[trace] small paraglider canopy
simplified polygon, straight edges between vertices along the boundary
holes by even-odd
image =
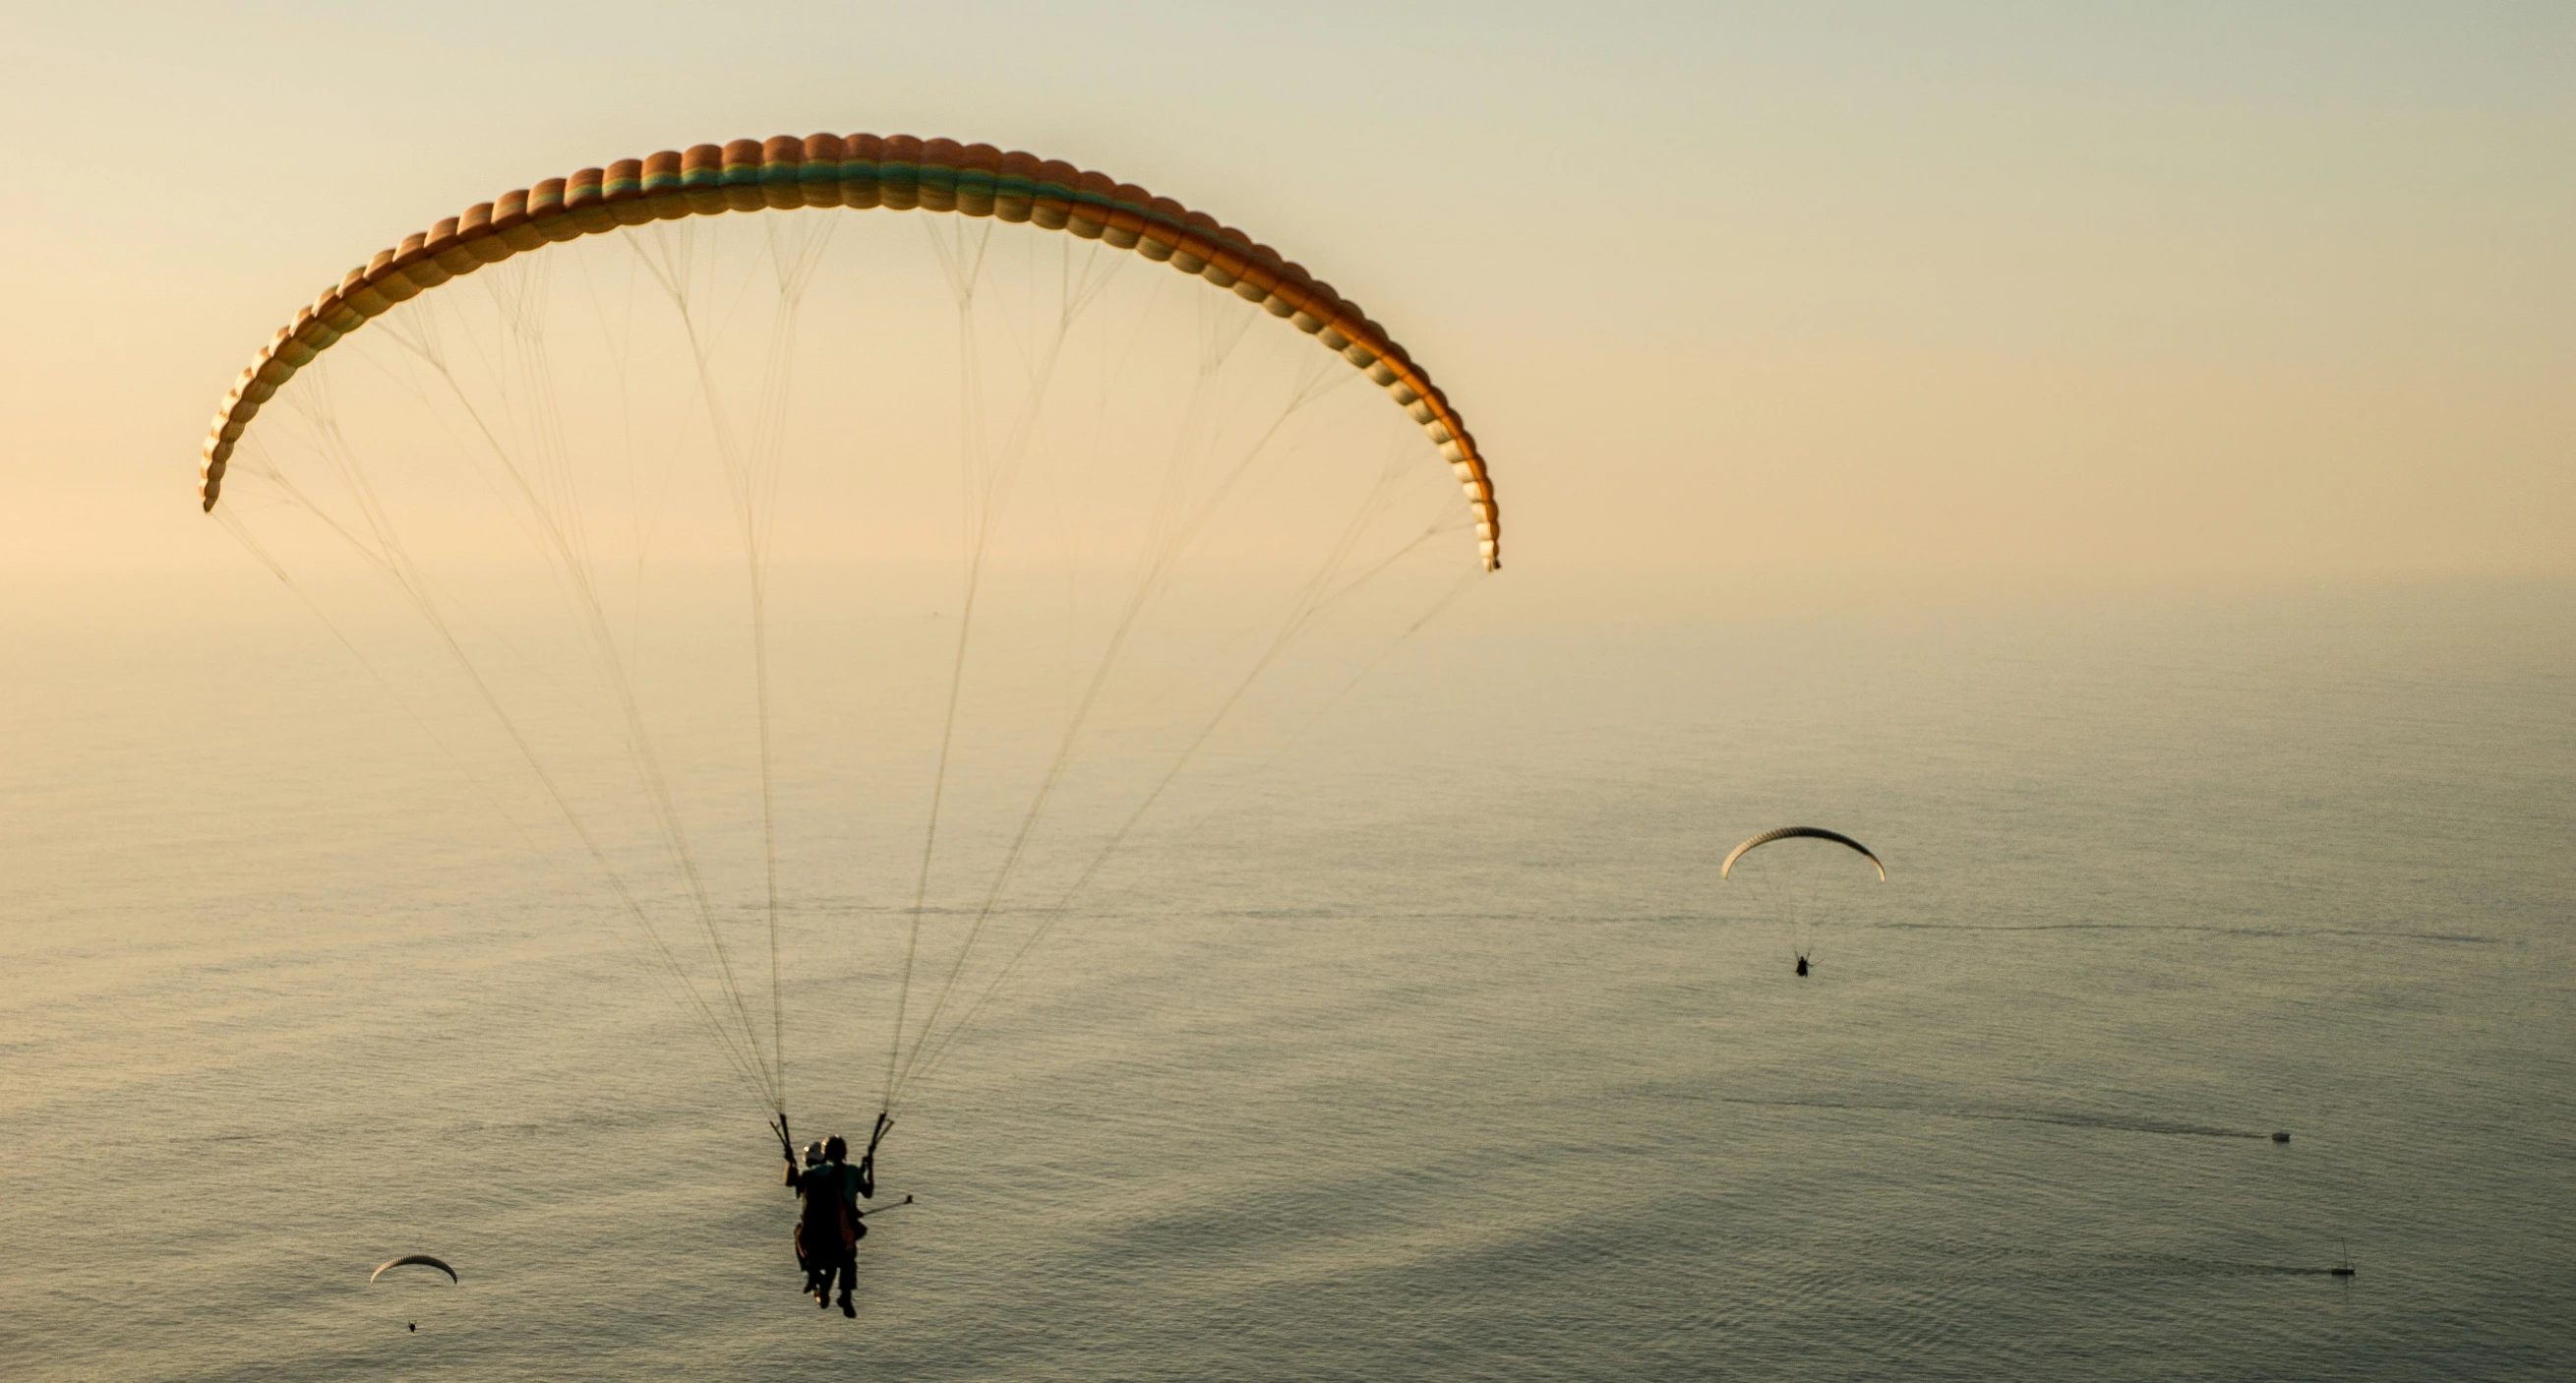
[[[380,1278],[387,1272],[395,1268],[408,1265],[419,1265],[433,1268],[445,1273],[454,1283],[459,1281],[457,1274],[451,1266],[437,1257],[425,1254],[412,1254],[394,1258],[376,1268],[370,1276],[371,1283]]]
[[[1736,846],[1725,858],[1721,866],[1721,878],[1727,877],[1735,863],[1748,852],[1758,847],[1784,839],[1809,838],[1839,843],[1868,859],[1877,870],[1881,882],[1886,880],[1884,864],[1863,844],[1843,834],[1822,828],[1794,826],[1779,828],[1759,834]]]

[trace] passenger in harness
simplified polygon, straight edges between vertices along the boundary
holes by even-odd
[[[797,1231],[797,1252],[800,1265],[806,1272],[805,1294],[812,1295],[824,1290],[825,1280],[823,1272],[804,1251],[801,1221]],[[803,1165],[808,1172],[825,1161],[824,1143],[818,1140],[809,1143],[804,1150]],[[795,1164],[791,1161],[789,1176],[796,1177]]]

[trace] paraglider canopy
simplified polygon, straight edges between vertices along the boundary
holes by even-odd
[[[1822,828],[1795,826],[1776,829],[1756,835],[1735,847],[1725,858],[1721,866],[1721,878],[1727,877],[1735,863],[1748,852],[1760,846],[1784,839],[1807,838],[1824,840],[1844,845],[1869,860],[1877,870],[1881,881],[1885,882],[1886,874],[1883,863],[1863,844],[1843,834]]]
[[[376,1268],[370,1276],[371,1284],[390,1270],[405,1265],[419,1265],[433,1268],[445,1273],[454,1283],[459,1281],[456,1272],[450,1265],[438,1258],[427,1254],[412,1254],[394,1258]]]
[[[381,252],[303,309],[260,350],[219,405],[203,445],[198,492],[203,510],[214,511],[231,459],[251,420],[292,376],[343,337],[421,292],[547,244],[661,220],[802,207],[914,209],[1037,224],[1167,263],[1287,319],[1363,372],[1413,416],[1452,467],[1472,506],[1483,568],[1499,568],[1499,518],[1486,461],[1445,394],[1375,320],[1303,268],[1243,233],[1136,186],[1022,152],[934,137],[817,134],[710,144],[592,167],[505,193]]]

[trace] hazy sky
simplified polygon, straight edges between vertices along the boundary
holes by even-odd
[[[289,312],[382,245],[512,186],[661,147],[816,129],[942,134],[1071,158],[1211,210],[1316,268],[1384,321],[1448,386],[1495,462],[1516,575],[1665,567],[1705,590],[1754,572],[2053,580],[2576,570],[2576,6],[2535,4],[1445,5],[457,4],[17,5],[0,34],[0,112],[30,155],[1,191],[0,358],[10,492],[0,508],[0,566],[244,566],[190,496],[204,421],[239,367]]]

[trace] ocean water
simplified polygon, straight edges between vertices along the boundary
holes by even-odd
[[[626,930],[519,840],[480,784],[293,603],[227,572],[194,605],[20,591],[7,615],[0,743],[0,1372],[12,1379],[873,1378],[2566,1378],[2576,1358],[2576,590],[2508,585],[1996,597],[1744,614],[1606,614],[1482,593],[1408,643],[1281,757],[1184,790],[903,1110],[882,1185],[917,1196],[862,1244],[859,1320],[800,1298],[765,1112]],[[890,924],[901,903],[812,867],[784,902],[786,1048],[801,1132],[863,1132],[878,1082],[881,960],[845,938]],[[1839,826],[1887,858],[1890,882],[1822,897],[1813,977],[1796,979],[1782,921],[1714,866],[1735,839],[1789,821]],[[416,1250],[447,1257],[463,1280],[368,1271]],[[833,807],[826,773],[798,787],[809,811]]]

